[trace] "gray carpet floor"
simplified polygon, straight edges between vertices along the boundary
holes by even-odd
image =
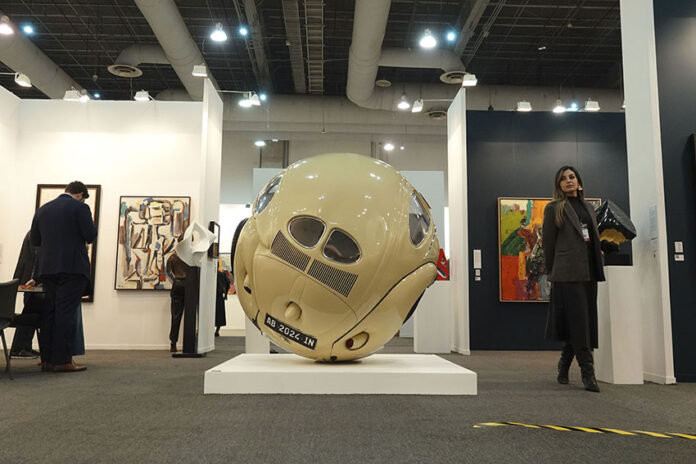
[[[583,391],[576,364],[571,371],[571,384],[563,387],[555,382],[556,352],[474,352],[471,356],[449,355],[443,357],[477,372],[479,395],[466,397],[381,395],[203,395],[203,371],[243,352],[243,339],[219,337],[216,350],[203,359],[174,359],[165,351],[90,351],[78,360],[88,366],[87,372],[64,374],[40,373],[33,360],[13,360],[14,381],[0,375],[0,463],[509,463],[696,463],[696,440],[550,430],[513,426],[475,426],[481,423],[498,421],[696,434],[696,384],[624,386],[601,384],[601,394]],[[410,339],[395,339],[383,350],[387,353],[413,352]]]

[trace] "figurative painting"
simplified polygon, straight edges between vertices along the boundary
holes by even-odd
[[[55,199],[65,191],[67,184],[37,184],[36,209]],[[90,197],[84,201],[89,206],[91,211],[94,224],[98,228],[101,185],[90,184],[86,185]],[[90,287],[90,294],[83,296],[82,301],[91,302],[94,300],[94,284],[96,264],[96,256],[97,238],[92,244],[87,244],[87,250],[90,263],[90,273],[92,285]]]
[[[500,301],[535,302],[549,301],[549,288],[544,270],[544,258],[541,240],[544,208],[551,200],[547,198],[498,198],[499,245],[499,271]]]
[[[550,284],[547,280],[542,244],[542,230],[544,209],[551,200],[550,198],[498,198],[499,275],[500,301],[505,302],[548,302],[550,295]],[[585,199],[596,210],[602,202],[599,198]]]
[[[172,288],[173,276],[168,272],[167,261],[174,251],[177,240],[182,237],[190,222],[190,197],[169,197],[121,196],[120,204],[115,285],[115,289],[152,290],[167,290]]]

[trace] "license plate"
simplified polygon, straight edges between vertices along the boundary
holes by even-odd
[[[291,327],[267,314],[264,322],[266,326],[286,338],[313,350],[316,345],[316,338],[307,335],[296,329]]]

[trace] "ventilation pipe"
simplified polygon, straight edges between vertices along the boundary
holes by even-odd
[[[203,94],[203,79],[192,76],[193,65],[205,64],[203,57],[188,30],[173,0],[135,0],[136,4],[147,21],[162,47],[167,58],[192,99],[198,101],[202,100]],[[218,85],[209,73],[209,77],[217,89]]]
[[[113,65],[108,66],[108,71],[116,76],[130,78],[140,77],[143,73],[137,66],[144,63],[151,64],[170,64],[170,62],[161,46],[157,45],[148,45],[134,44],[123,50],[116,59]]]
[[[375,88],[375,81],[382,56],[382,45],[387,23],[391,0],[356,0],[352,40],[349,52],[349,60],[346,93],[347,97],[354,103],[365,108],[391,111],[395,109],[399,99],[404,93],[410,101],[417,98],[436,99],[453,99],[460,87],[428,84],[414,84],[394,85],[388,88]]]
[[[66,90],[75,89],[82,90],[81,86],[70,77],[27,38],[22,34],[17,32],[11,35],[0,35],[0,60],[7,66],[15,72],[22,72],[30,78],[32,85],[52,99],[62,99]],[[18,31],[17,27],[12,23],[13,28]],[[5,14],[0,10],[0,15]]]

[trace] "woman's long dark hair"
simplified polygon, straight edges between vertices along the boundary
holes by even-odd
[[[566,170],[571,170],[576,176],[579,187],[577,193],[578,198],[584,201],[584,194],[582,178],[575,167],[566,165],[561,167],[557,172],[555,176],[553,188],[553,201],[556,202],[555,219],[556,226],[560,228],[563,224],[564,220],[564,209],[567,201],[567,197],[560,186],[561,177]]]

